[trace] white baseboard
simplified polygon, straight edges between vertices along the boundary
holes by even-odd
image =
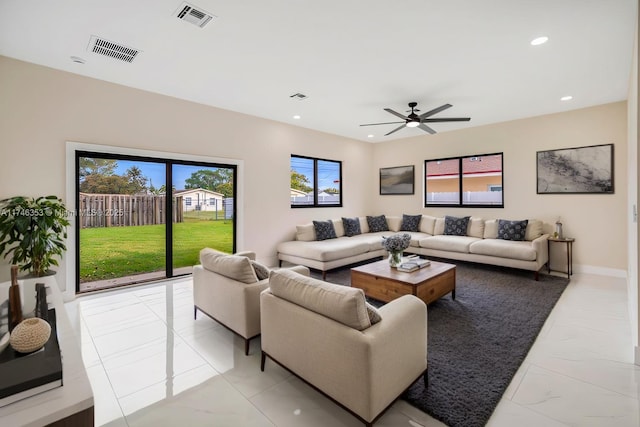
[[[574,273],[581,273],[590,274],[620,278],[627,278],[627,271],[622,269],[616,269],[604,267],[587,265],[574,265],[573,270]]]

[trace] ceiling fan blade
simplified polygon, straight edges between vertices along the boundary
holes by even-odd
[[[445,104],[432,110],[426,112],[420,115],[419,114],[420,119],[426,118],[452,107],[452,105],[450,104]]]
[[[405,127],[407,125],[405,124],[404,124],[400,126],[391,131],[384,135],[385,136],[387,136]]]
[[[420,121],[423,123],[444,122],[453,122],[466,121],[470,121],[470,118],[466,117],[468,118],[427,118]]]
[[[398,117],[406,120],[407,118],[407,116],[405,116],[395,111],[388,108],[385,108],[384,110]]]
[[[392,122],[380,123],[362,124],[358,126],[369,126],[382,125],[393,124],[406,123],[403,121],[401,122]]]
[[[422,123],[417,127],[431,134],[435,134],[436,132],[435,130],[426,125]]]

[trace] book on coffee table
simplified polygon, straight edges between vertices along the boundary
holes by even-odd
[[[430,261],[425,259],[417,258],[411,258],[407,260],[404,260],[397,268],[398,271],[407,272],[412,272],[418,270],[422,268],[430,265]]]

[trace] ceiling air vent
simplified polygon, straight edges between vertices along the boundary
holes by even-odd
[[[213,18],[214,16],[202,10],[202,9],[185,2],[180,7],[177,11],[175,15],[177,18],[195,25],[201,28],[205,27]]]
[[[107,56],[116,59],[130,63],[135,59],[140,52],[139,50],[132,48],[106,40],[97,36],[91,36],[90,42],[87,50],[91,52]]]
[[[307,98],[307,95],[305,95],[301,93],[296,93],[291,95],[290,94],[290,98],[298,100],[303,100]]]

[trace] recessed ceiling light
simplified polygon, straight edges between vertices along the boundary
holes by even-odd
[[[564,96],[559,99],[562,101],[568,101],[573,99],[573,96],[569,95],[565,96]]]
[[[71,56],[70,58],[73,62],[81,64],[84,64],[86,61],[82,58],[75,56]]]
[[[294,115],[293,118],[294,119],[298,120],[299,119],[302,117],[299,115]]]
[[[373,134],[370,134],[366,137],[371,138],[375,137],[374,136]]]
[[[534,39],[529,43],[534,46],[541,45],[547,42],[548,41],[548,37],[546,36],[542,36]]]

